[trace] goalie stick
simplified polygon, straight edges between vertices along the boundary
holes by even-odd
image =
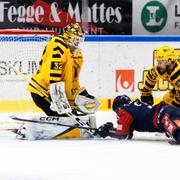
[[[50,104],[52,102],[50,101],[48,93],[41,88],[41,87],[36,84],[35,84],[25,75],[21,72],[15,68],[9,63],[7,61],[7,65],[8,67],[13,69],[16,73],[17,74],[20,76],[26,81],[30,83],[35,87],[36,87],[36,88],[43,96]],[[78,118],[73,115],[73,114],[69,112],[65,112],[65,114],[75,122],[80,125],[88,128],[89,126],[82,121]],[[89,131],[88,132],[90,136],[92,136],[94,135]]]
[[[49,118],[49,120],[45,120],[48,118],[43,116],[38,118],[38,120],[30,119],[20,118],[16,116],[15,117],[14,115],[9,117],[13,120],[27,122],[37,123],[41,124],[45,124],[54,125],[67,127],[74,128],[87,129],[85,130],[97,131],[97,128],[93,128],[88,126],[88,127],[78,125],[80,124],[71,125],[63,124],[58,122],[58,119],[62,118],[60,117],[51,116],[47,117]],[[51,118],[51,122],[50,120]]]

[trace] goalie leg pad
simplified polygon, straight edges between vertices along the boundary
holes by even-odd
[[[90,136],[87,132],[87,130],[76,128],[72,128],[61,126],[52,125],[48,124],[43,124],[33,123],[27,122],[29,123],[25,123],[22,127],[19,128],[17,135],[17,139],[28,140],[32,141],[33,140],[40,140],[57,139],[84,138],[90,138]],[[88,116],[79,116],[79,117],[82,121],[86,123],[91,127],[96,127],[96,121],[95,116],[91,116],[87,115]],[[59,123],[69,125],[74,125],[74,122],[68,117],[61,117]],[[34,119],[39,119],[39,117],[34,117]]]
[[[18,129],[16,138],[18,139],[25,140],[35,140],[37,136],[36,133],[36,128],[37,128],[36,124],[32,123],[26,123],[24,124]]]

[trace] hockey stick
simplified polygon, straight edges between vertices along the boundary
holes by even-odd
[[[45,89],[43,89],[39,86],[31,81],[28,77],[21,72],[15,68],[9,63],[7,61],[7,65],[8,67],[13,69],[16,73],[17,74],[20,76],[26,81],[33,85],[43,96],[50,104],[52,102],[50,101],[48,93],[43,90]],[[69,112],[65,112],[66,115],[75,122],[82,126],[86,127],[90,127],[89,126],[78,118],[73,115],[73,114]],[[92,136],[94,135],[90,132],[87,132]]]
[[[50,120],[52,121],[49,121],[43,119],[47,117],[40,117],[39,120],[28,119],[24,119],[17,117],[13,115],[14,116],[10,116],[11,119],[14,120],[18,121],[29,122],[43,124],[55,125],[60,126],[68,127],[73,128],[77,128],[89,130],[97,131],[97,128],[87,127],[82,126],[75,124],[77,125],[68,125],[57,122],[59,120],[52,120],[56,117],[51,116],[53,117],[48,117],[53,119]],[[60,118],[62,117],[57,117]]]

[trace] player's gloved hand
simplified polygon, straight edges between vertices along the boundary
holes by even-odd
[[[177,144],[180,144],[180,128],[177,128],[173,133],[173,137]]]
[[[94,114],[98,109],[101,104],[98,99],[98,98],[95,97],[91,95],[87,92],[85,88],[81,88],[80,92],[76,96],[75,101],[76,109],[82,113],[85,114]]]
[[[104,138],[108,136],[109,135],[109,131],[112,130],[113,130],[113,124],[111,122],[107,122],[107,123],[101,126],[95,131],[94,135],[99,135],[99,136]]]
[[[150,105],[153,105],[154,104],[154,100],[152,95],[144,96],[141,95],[140,100],[141,98],[141,101],[146,103]]]

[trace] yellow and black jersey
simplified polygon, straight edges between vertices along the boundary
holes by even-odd
[[[69,101],[74,100],[75,96],[75,95],[80,88],[79,80],[79,76],[83,62],[83,56],[81,51],[78,51],[72,54],[69,47],[61,36],[57,36],[59,37],[53,37],[47,44],[41,58],[38,71],[32,76],[31,81],[32,83],[29,84],[28,89],[29,91],[40,95],[40,97],[44,95],[39,91],[39,87],[42,91],[47,92],[50,88],[50,84],[55,82],[64,81],[65,83],[65,90],[67,97]]]
[[[160,78],[166,80],[172,85],[173,89],[164,96],[163,99],[165,102],[176,107],[180,107],[180,63],[177,61],[174,66],[170,71],[167,71],[163,73],[162,74],[157,66],[152,67],[147,73],[143,86],[144,87],[140,90],[142,95],[145,96],[147,96],[151,94],[153,90],[154,86],[155,88],[156,83]]]

